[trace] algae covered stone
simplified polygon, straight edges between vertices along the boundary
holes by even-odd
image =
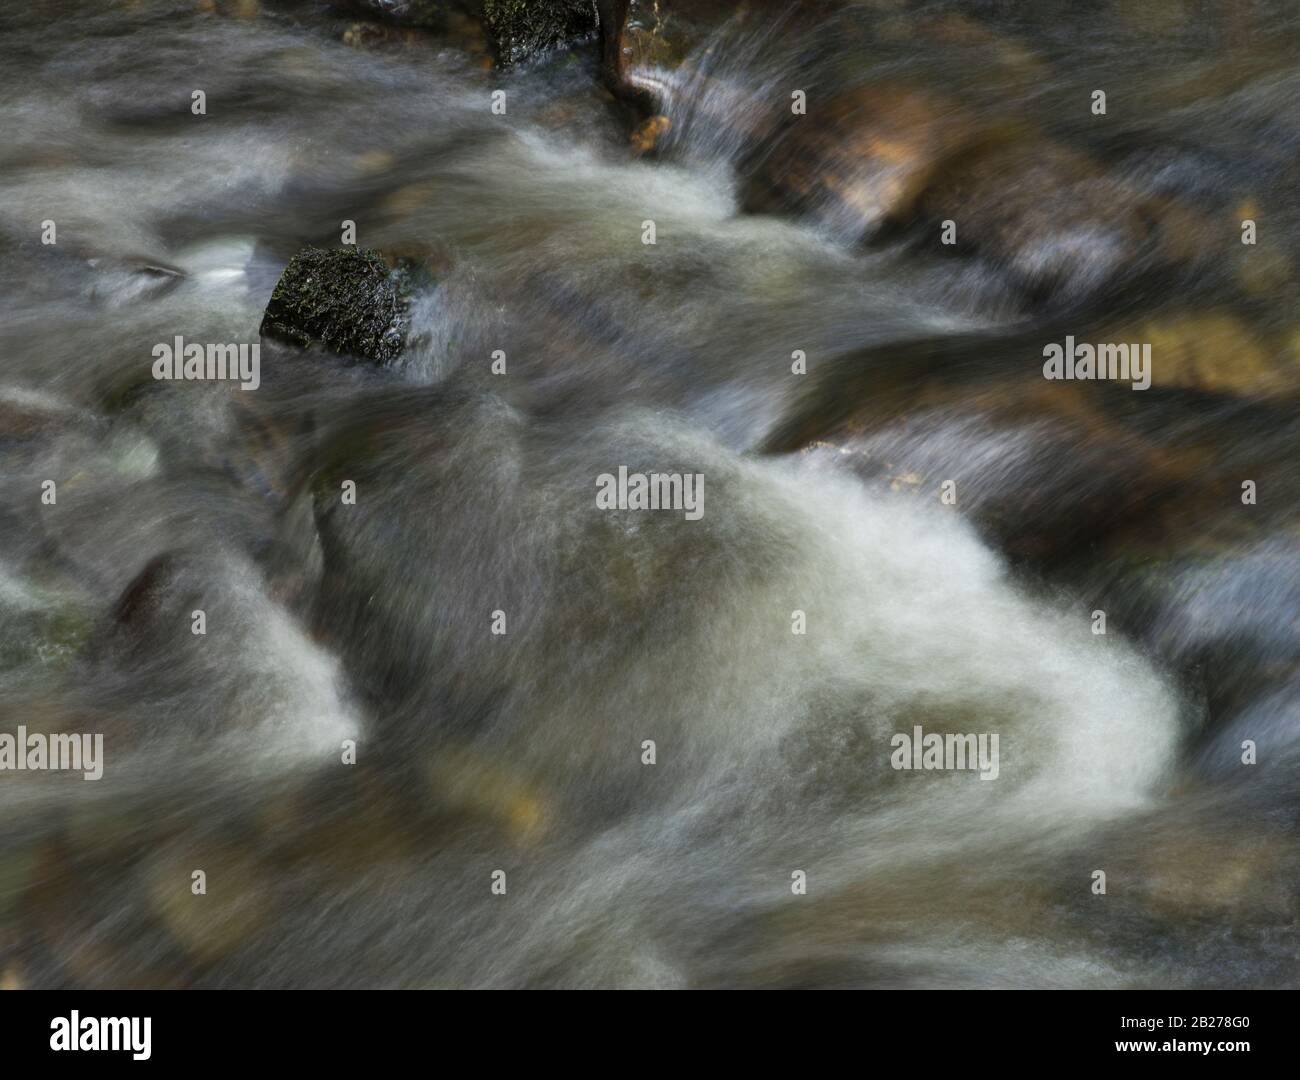
[[[595,0],[482,0],[482,21],[504,64],[516,63],[596,31],[598,21]]]
[[[267,306],[259,333],[302,346],[318,343],[331,352],[385,362],[395,359],[402,351],[409,321],[409,283],[407,270],[391,268],[377,251],[361,249],[328,250],[309,246],[293,257],[281,276]]]
[[[596,0],[329,0],[332,6],[353,13],[367,15],[402,26],[441,32],[453,31],[470,20],[479,23],[503,65],[517,63],[595,33],[598,25]]]

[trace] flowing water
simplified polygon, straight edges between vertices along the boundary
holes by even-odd
[[[13,985],[270,987],[1296,986],[1300,669],[1295,283],[1300,22],[1287,6],[1198,4],[970,5],[1018,46],[998,54],[916,28],[958,5],[851,4],[838,21],[759,27],[722,21],[683,68],[642,75],[673,126],[656,156],[631,155],[624,111],[602,88],[596,43],[503,74],[447,40],[361,50],[340,40],[350,22],[317,5],[46,0],[3,15],[0,259],[0,731],[103,733],[104,776],[0,772],[0,976]],[[990,263],[950,257],[900,234],[863,246],[844,219],[746,212],[755,156],[745,105],[768,88],[853,86],[870,73],[941,88],[981,114],[1013,107],[1144,190],[1191,207],[1192,256],[1178,270],[1037,306]],[[165,341],[253,342],[279,272],[306,242],[334,247],[347,220],[363,246],[416,253],[438,277],[415,298],[407,352],[386,370],[263,340],[259,388],[153,380],[152,347]],[[1042,345],[1122,324],[1157,342],[1153,390],[1074,385],[1044,394]],[[702,516],[596,508],[596,477],[622,467],[703,475]],[[892,735],[926,731],[999,735],[999,775],[892,769]],[[1193,356],[1178,387],[1161,388],[1161,342]],[[1261,248],[1237,252],[1241,205],[1261,220]],[[1104,130],[1085,106],[1095,85],[1110,89]]]

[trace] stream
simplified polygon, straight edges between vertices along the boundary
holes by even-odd
[[[1285,2],[690,4],[672,66],[651,52],[628,77],[664,121],[644,153],[628,143],[641,115],[610,89],[598,36],[502,67],[472,31],[358,41],[359,16],[313,0],[36,0],[0,14],[0,732],[102,734],[102,773],[0,770],[0,979],[6,986],[109,988],[1294,987],[1300,985],[1300,11]],[[350,222],[358,245],[413,260],[423,269],[401,357],[386,365],[301,347],[262,334],[277,281],[303,247],[338,248]],[[906,162],[888,197],[912,203],[912,157],[946,145],[948,117],[1012,141],[992,196],[966,151],[928,172],[914,212],[880,214],[853,183],[858,153]],[[150,374],[157,344],[261,342],[258,388]],[[1043,378],[1044,347],[1075,340],[1150,344],[1151,382]],[[601,508],[598,477],[620,471],[701,476],[701,512]],[[896,735],[998,736],[996,770],[896,768]],[[978,238],[975,252],[938,244],[940,221]],[[859,142],[847,131],[873,109],[887,115]]]

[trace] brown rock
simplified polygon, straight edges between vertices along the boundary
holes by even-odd
[[[1186,312],[1161,315],[1134,326],[1117,329],[1108,340],[1151,344],[1153,389],[1191,389],[1210,393],[1268,397],[1300,391],[1300,366],[1294,353],[1284,347],[1272,348],[1235,314],[1226,311]]]
[[[655,115],[642,122],[631,134],[630,141],[634,151],[638,156],[643,155],[653,150],[659,138],[669,130],[671,124],[668,118],[662,115]]]
[[[981,129],[972,116],[956,103],[933,92],[901,83],[863,85],[796,119],[757,174],[746,201],[751,210],[777,205],[807,212],[837,231],[857,239],[874,235],[888,222],[909,219],[920,197],[946,159],[978,137]]]
[[[1182,919],[1212,917],[1223,918],[1227,913],[1244,912],[1258,916],[1287,917],[1293,906],[1284,882],[1286,866],[1295,856],[1281,837],[1257,831],[1235,834],[1226,829],[1201,827],[1177,831],[1168,829],[1149,840],[1149,852],[1141,868],[1140,886],[1149,909],[1161,917]]]
[[[1104,173],[1091,158],[1054,142],[1019,138],[999,138],[966,153],[951,163],[922,199],[923,210],[935,221],[952,220],[956,226],[957,249],[974,248],[1006,271],[1014,281],[1036,298],[1061,296],[1079,300],[1117,279],[1122,272],[1139,265],[1159,240],[1154,209],[1139,193]]]
[[[60,421],[72,418],[73,414],[42,402],[0,398],[0,445],[9,440],[18,441],[39,437],[55,429]]]
[[[767,31],[777,31],[783,19],[812,20],[835,5],[833,0],[805,0],[796,6],[782,0],[597,0],[601,30],[604,74],[608,86],[616,94],[648,110],[666,104],[672,95],[668,75],[697,50],[715,30],[725,25],[737,28],[760,25]]]
[[[467,747],[447,747],[429,760],[426,769],[431,797],[440,805],[456,812],[468,814],[496,824],[519,846],[528,846],[542,839],[553,822],[555,811],[543,791],[523,775]]]
[[[255,856],[234,846],[208,846],[199,843],[193,846],[179,845],[156,858],[147,869],[147,883],[153,910],[174,938],[196,959],[211,962],[230,952],[264,924],[270,913],[269,887],[263,870]],[[196,895],[192,890],[194,870],[202,870],[206,876],[206,894]]]
[[[1089,384],[1050,382],[1015,375],[984,384],[953,385],[951,379],[936,378],[914,389],[905,418],[880,417],[871,402],[804,450],[813,453],[835,452],[840,462],[869,483],[933,501],[944,479],[955,481],[964,510],[991,541],[1014,556],[1049,561],[1067,555],[1181,492],[1200,462],[1193,456],[1166,453],[1108,415]]]

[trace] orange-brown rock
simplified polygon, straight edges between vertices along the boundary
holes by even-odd
[[[648,153],[654,149],[660,137],[668,131],[671,125],[669,118],[660,114],[650,117],[635,128],[630,137],[630,141],[634,152],[639,156]]]
[[[1150,343],[1152,356],[1152,386],[1158,389],[1188,389],[1208,393],[1260,397],[1285,396],[1300,393],[1300,363],[1285,341],[1271,342],[1254,331],[1241,317],[1227,310],[1188,311],[1168,312],[1113,331],[1111,339]]]
[[[857,88],[823,105],[812,103],[807,114],[797,118],[757,172],[746,201],[751,210],[781,206],[808,213],[839,233],[856,239],[873,236],[888,222],[908,219],[945,160],[978,137],[983,127],[961,105],[935,92],[901,83],[872,83]]]

